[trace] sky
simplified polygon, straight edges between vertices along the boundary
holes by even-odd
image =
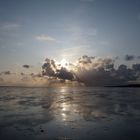
[[[139,63],[140,57],[140,13],[140,0],[23,0],[0,0],[0,72],[3,73],[9,71],[12,73],[32,73],[30,72],[36,73],[41,71],[42,65],[45,59],[48,58],[53,59],[57,61],[64,59],[72,63],[80,57],[85,55],[89,56],[118,58],[116,64],[117,65],[121,64],[125,64],[129,66],[132,64]],[[31,69],[29,69],[23,65],[29,65]],[[127,56],[132,58],[126,60]]]

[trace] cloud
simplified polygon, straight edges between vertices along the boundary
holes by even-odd
[[[53,60],[51,60],[47,58],[45,62],[42,67],[42,75],[45,76],[46,76],[51,79],[60,79],[65,80],[76,81],[80,83],[83,83],[88,86],[103,86],[116,85],[120,85],[125,84],[131,81],[137,81],[138,78],[140,78],[140,64],[134,64],[133,63],[132,68],[128,68],[126,65],[122,64],[117,67],[119,68],[116,68],[114,67],[116,59],[111,58],[107,57],[105,58],[95,57],[84,55],[77,60],[76,64],[69,64],[69,65],[74,68],[72,69],[65,67],[66,68],[61,67]]]
[[[22,72],[19,74],[22,76],[26,75]]]
[[[32,73],[29,75],[33,78],[42,78],[42,74],[38,73],[37,74],[33,73]]]
[[[46,58],[45,62],[42,67],[43,72],[42,70],[43,77],[44,76],[46,76],[50,78],[55,78],[55,79],[59,78],[57,79],[69,80],[73,80],[74,78],[74,77],[73,73],[66,68],[60,66],[62,65],[58,64],[55,64],[57,63],[53,60]]]
[[[93,58],[83,63],[81,66],[79,61],[79,65],[77,65],[77,70],[75,74],[79,82],[83,82],[86,85],[99,86],[116,85],[125,84],[130,81],[137,80],[138,77],[137,72],[137,71],[133,69],[127,68],[127,66],[123,64],[118,67],[118,69],[115,69],[114,66],[114,62],[116,61],[110,58]],[[90,58],[89,56],[88,58]]]
[[[82,57],[78,59],[78,62],[77,67],[85,67],[85,69],[91,69],[92,68],[97,69],[103,67],[108,68],[106,67],[111,67],[111,66],[114,62],[116,60],[114,60],[110,58],[102,58],[94,57],[90,57],[86,55],[82,56]]]
[[[13,74],[9,71],[5,71],[3,72],[2,73],[2,74],[6,75],[10,75]]]
[[[135,70],[133,71],[140,72],[140,64],[134,64],[133,63],[132,68]]]
[[[1,23],[0,25],[0,29],[5,30],[15,29],[20,27],[20,24],[14,23]]]
[[[87,86],[111,86],[127,84],[130,82],[135,82],[139,81],[140,77],[140,63],[134,64],[133,63],[131,67],[126,66],[128,65],[122,64],[118,65],[118,63],[117,62],[118,67],[117,68],[115,64],[116,58],[106,57],[102,58],[93,56],[83,55],[75,62],[73,63],[67,62],[67,64],[66,65],[62,65],[58,62],[52,59],[46,58],[42,66],[42,72],[37,73],[33,73],[27,74],[23,72],[19,73],[20,80],[17,79],[17,75],[12,75],[15,74],[10,72],[12,71],[7,71],[1,72],[1,76],[3,79],[5,75],[4,83],[5,82],[6,84],[5,80],[10,79],[9,82],[11,84],[25,85],[30,86],[28,85],[35,86],[46,86],[55,84],[59,84],[74,83],[83,84]],[[27,65],[23,65],[24,68],[30,68],[30,65],[25,64]],[[6,76],[6,75],[10,75],[11,76]],[[2,78],[0,81],[2,82]]]
[[[128,55],[128,54],[124,56],[124,60],[129,61],[131,61],[136,59],[140,59],[140,56],[132,55]]]
[[[57,70],[56,77],[60,79],[67,80],[74,80],[74,77],[73,73],[69,71],[65,68],[61,67],[61,69],[59,70]]]
[[[56,61],[46,58],[45,62],[42,67],[43,71],[42,74],[47,76],[50,77],[55,77],[56,70],[57,70],[55,62]]]
[[[3,26],[5,29],[12,29],[10,28],[14,29],[12,28],[17,28],[21,26],[18,24],[7,24]]]
[[[50,36],[46,35],[39,35],[41,36],[36,36],[35,38],[40,41],[46,41],[55,42],[56,40],[56,39]]]
[[[28,68],[26,69],[30,68],[30,65],[25,64],[24,66],[23,64],[23,68]]]
[[[131,61],[135,59],[135,56],[133,55],[127,55],[129,54],[125,55],[124,59],[127,61]]]

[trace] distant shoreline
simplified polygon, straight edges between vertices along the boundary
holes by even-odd
[[[125,88],[129,87],[136,88],[140,88],[140,84],[129,84],[127,85],[122,85],[110,86],[104,86],[107,87],[122,87],[124,88],[127,87]]]
[[[17,88],[46,88],[59,87],[80,87],[80,86],[11,86],[7,85],[9,86],[0,85],[0,87],[4,87]],[[91,87],[103,87],[114,88],[118,87],[119,88],[129,88],[127,87],[134,88],[140,88],[140,84],[129,84],[125,85],[114,85],[110,86],[112,85],[106,86],[90,86]],[[88,86],[84,86],[85,87],[90,87]],[[82,85],[81,88],[82,87],[83,87]]]

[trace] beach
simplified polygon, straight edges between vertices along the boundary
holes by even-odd
[[[80,87],[62,87],[34,88],[12,87],[0,87],[0,136],[1,140],[11,140],[11,138],[15,140],[132,140],[136,140],[140,139],[140,88],[122,88]]]

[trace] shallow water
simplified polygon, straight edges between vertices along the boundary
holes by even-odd
[[[0,87],[0,140],[12,140],[10,139],[18,140],[82,140],[140,140],[140,88],[104,88],[82,87],[72,87],[50,88],[24,88],[4,87]]]

